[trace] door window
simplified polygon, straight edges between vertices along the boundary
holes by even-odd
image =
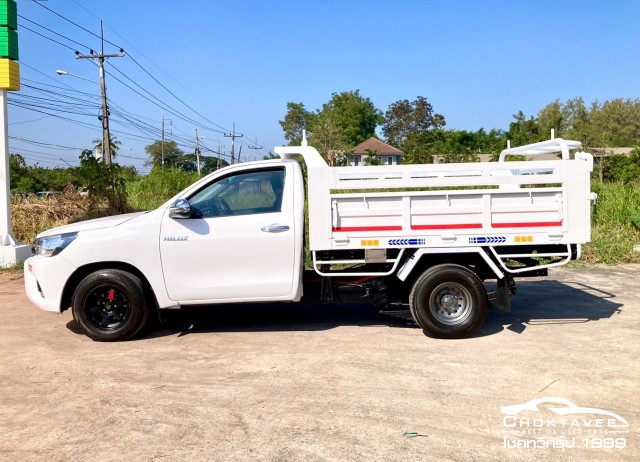
[[[281,212],[281,207],[285,176],[284,168],[278,168],[233,174],[222,178],[207,186],[189,198],[193,216],[200,218],[223,216]]]

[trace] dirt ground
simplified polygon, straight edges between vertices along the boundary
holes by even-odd
[[[522,280],[510,314],[491,310],[484,328],[471,339],[450,341],[429,338],[408,321],[379,315],[366,306],[269,305],[175,312],[167,325],[131,342],[111,344],[95,343],[79,333],[68,311],[61,315],[44,312],[29,303],[22,290],[22,280],[7,274],[0,275],[0,313],[3,319],[0,349],[0,459],[10,461],[153,461],[157,460],[222,461],[230,460],[299,461],[475,461],[640,460],[640,336],[640,265],[553,270],[549,278]],[[501,408],[547,397],[559,398],[589,410],[569,409],[569,416],[553,410],[569,406],[551,402],[523,411],[502,413]],[[618,449],[597,448],[606,445],[626,446]],[[519,441],[530,447],[509,447]]]

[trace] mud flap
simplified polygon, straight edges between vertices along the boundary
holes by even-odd
[[[510,296],[515,295],[517,291],[513,277],[509,276],[504,276],[506,277],[497,280],[497,286],[496,290],[488,293],[487,295],[492,307],[504,312],[511,312]]]

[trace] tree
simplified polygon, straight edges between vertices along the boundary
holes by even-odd
[[[23,177],[27,174],[27,168],[25,160],[23,156],[19,154],[15,153],[11,153],[9,157],[9,166],[10,188],[12,190],[16,189],[18,184]],[[30,192],[28,191],[20,190],[15,192]]]
[[[601,103],[594,101],[588,109],[581,97],[568,100],[564,105],[558,99],[544,107],[538,114],[537,119],[526,120],[522,113],[515,115],[516,121],[510,127],[509,137],[513,141],[517,140],[530,142],[548,138],[552,127],[556,129],[556,136],[580,141],[586,149],[601,147],[631,146],[640,142],[640,99],[625,99],[619,98]]]
[[[405,154],[401,162],[408,164],[425,164],[433,162],[433,155],[439,153],[438,146],[441,146],[443,133],[441,131],[437,133],[430,131],[409,133],[401,144],[401,149]]]
[[[330,151],[337,151],[351,148],[374,135],[377,127],[383,120],[382,112],[374,106],[371,100],[360,95],[359,90],[336,93],[332,93],[331,98],[327,103],[323,104],[322,109],[312,112],[307,110],[303,103],[287,102],[287,112],[283,120],[278,121],[284,130],[284,135],[291,145],[299,145],[302,141],[302,130],[306,129],[309,143],[320,151],[322,155],[326,158]]]
[[[289,145],[293,146],[300,145],[302,141],[302,132],[304,129],[308,129],[310,120],[312,118],[313,114],[306,109],[303,103],[287,102],[287,112],[283,120],[280,120],[279,123],[282,127],[284,131],[284,137],[289,141]]]
[[[528,120],[522,110],[513,115],[515,121],[510,123],[507,135],[513,147],[520,146],[540,141],[543,139],[547,139],[546,136],[541,136],[541,130],[538,122],[532,115]]]
[[[110,138],[109,142],[110,144],[111,155],[112,159],[115,159],[121,143],[116,137],[109,134]],[[94,149],[98,152],[102,154],[103,152],[102,146],[103,142],[102,138],[96,139],[91,142],[94,143]]]
[[[549,104],[539,111],[537,118],[540,128],[540,132],[543,137],[550,137],[551,129],[555,129],[555,137],[564,137],[568,127],[567,126],[565,118],[565,113],[563,110],[563,106],[559,99],[556,99],[555,101]]]
[[[158,140],[153,143],[145,147],[145,150],[149,156],[149,158],[144,164],[145,166],[160,167],[163,165],[163,157],[164,159],[164,167],[170,167],[177,168],[184,159],[184,152],[178,148],[176,141],[165,141],[164,143],[160,140]]]
[[[563,135],[568,139],[572,139],[581,141],[585,147],[594,146],[593,141],[594,138],[593,129],[590,123],[590,113],[581,97],[577,97],[566,102],[562,108],[563,116],[567,129]]]
[[[321,155],[328,161],[334,154],[349,150],[352,147],[346,138],[345,132],[338,122],[336,114],[329,112],[320,113],[314,118],[313,129],[313,135],[308,143],[316,148]]]
[[[640,99],[631,100],[627,99],[619,98],[604,102],[601,106],[597,101],[592,104],[590,115],[590,121],[594,131],[602,134],[608,146],[632,146],[640,141]]]
[[[406,99],[397,101],[391,104],[385,113],[382,131],[388,143],[400,147],[409,137],[418,133],[426,132],[436,130],[445,126],[446,122],[444,116],[433,112],[433,107],[424,96],[418,96],[417,99],[411,102]]]
[[[114,163],[109,165],[96,159],[91,150],[83,150],[80,156],[80,166],[78,169],[78,175],[84,182],[89,191],[90,205],[91,208],[96,208],[102,199],[106,197],[110,213],[123,213],[128,211],[127,196],[125,181],[121,174],[122,169],[118,164]]]
[[[324,104],[321,111],[317,112],[317,118],[311,121],[314,134],[317,123],[324,124],[329,120],[342,132],[342,139],[349,147],[353,147],[375,135],[375,131],[378,125],[384,121],[383,115],[381,111],[375,107],[371,100],[360,95],[359,90],[353,91],[346,91],[339,93],[333,93],[329,102]]]
[[[223,159],[218,157],[202,156],[200,157],[201,165],[201,174],[206,175],[218,169],[229,165],[229,163]]]

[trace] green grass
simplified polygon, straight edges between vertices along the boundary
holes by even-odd
[[[640,229],[638,225],[640,214],[640,184],[606,183],[593,183],[591,189],[599,195],[595,211],[592,215],[592,241],[583,247],[583,260],[587,263],[603,263],[607,264],[628,263],[640,263],[640,253],[633,250],[634,246],[640,245]]]

